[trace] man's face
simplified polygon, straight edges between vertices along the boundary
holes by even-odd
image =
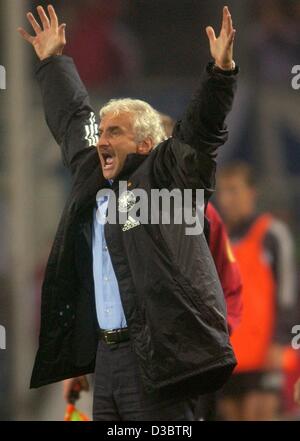
[[[237,175],[223,177],[218,177],[218,185],[216,194],[219,207],[225,221],[229,226],[233,226],[250,217],[255,212],[256,198],[256,193],[255,189],[248,185],[243,176]]]
[[[123,167],[128,154],[138,152],[138,144],[135,139],[135,135],[133,129],[133,119],[132,114],[124,112],[116,116],[109,114],[102,118],[99,128],[99,140],[97,146],[99,156],[102,168],[103,174],[106,179],[114,179],[119,174]]]

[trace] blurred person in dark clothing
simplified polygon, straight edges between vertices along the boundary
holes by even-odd
[[[285,372],[296,367],[297,363],[296,354],[291,347],[291,330],[294,324],[295,311],[297,296],[292,238],[285,224],[267,213],[257,213],[257,182],[250,166],[244,163],[233,163],[220,169],[218,176],[217,198],[219,207],[228,229],[234,252],[240,267],[243,286],[243,310],[242,321],[233,334],[231,339],[237,358],[238,364],[233,375],[222,391],[222,398],[220,402],[220,413],[225,420],[270,420],[276,418],[280,409],[282,387]]]
[[[95,371],[94,398],[94,420],[195,420],[195,399],[199,394],[218,390],[229,377],[235,365],[235,359],[229,339],[224,298],[216,270],[204,234],[185,235],[186,223],[138,222],[129,216],[125,224],[119,218],[119,212],[131,212],[134,189],[143,189],[149,199],[152,189],[203,189],[206,202],[213,193],[217,148],[225,143],[228,135],[225,119],[232,107],[238,70],[233,60],[233,45],[235,33],[228,8],[224,7],[221,33],[217,39],[212,26],[206,29],[213,60],[206,68],[198,91],[181,120],[175,126],[172,138],[166,139],[159,115],[147,102],[129,99],[112,100],[100,110],[99,134],[87,92],[79,77],[72,59],[63,55],[65,43],[65,24],[59,24],[54,8],[49,5],[47,15],[42,7],[37,8],[42,27],[30,12],[27,16],[35,32],[33,37],[20,27],[20,33],[34,48],[40,60],[37,67],[37,77],[41,87],[47,123],[62,151],[63,161],[73,175],[73,185],[61,219],[48,261],[42,291],[40,343],[31,379],[31,387],[38,387],[68,378],[70,387],[81,376]],[[118,197],[118,207],[115,222],[104,222],[108,211]],[[124,180],[130,190],[120,193],[119,184]]]

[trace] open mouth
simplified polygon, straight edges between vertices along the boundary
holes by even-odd
[[[105,170],[109,170],[113,168],[114,164],[114,158],[112,154],[107,152],[102,152],[101,155],[103,163],[103,169]]]

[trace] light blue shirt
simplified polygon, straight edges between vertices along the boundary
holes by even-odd
[[[105,329],[113,329],[127,327],[126,319],[122,305],[120,295],[118,284],[112,264],[109,252],[107,246],[104,233],[104,223],[101,224],[100,220],[105,218],[108,205],[108,196],[104,196],[97,200],[97,208],[94,209],[93,222],[93,239],[92,243],[93,257],[93,270],[95,294],[97,317],[100,328]]]

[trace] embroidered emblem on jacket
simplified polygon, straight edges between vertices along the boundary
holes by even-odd
[[[125,224],[123,225],[122,230],[124,232],[136,227],[140,225],[141,225],[139,221],[137,221],[133,218],[130,216],[129,216]]]
[[[125,191],[119,196],[118,203],[118,209],[119,211],[124,213],[128,212],[132,209],[136,202],[136,198],[133,192],[131,191]]]

